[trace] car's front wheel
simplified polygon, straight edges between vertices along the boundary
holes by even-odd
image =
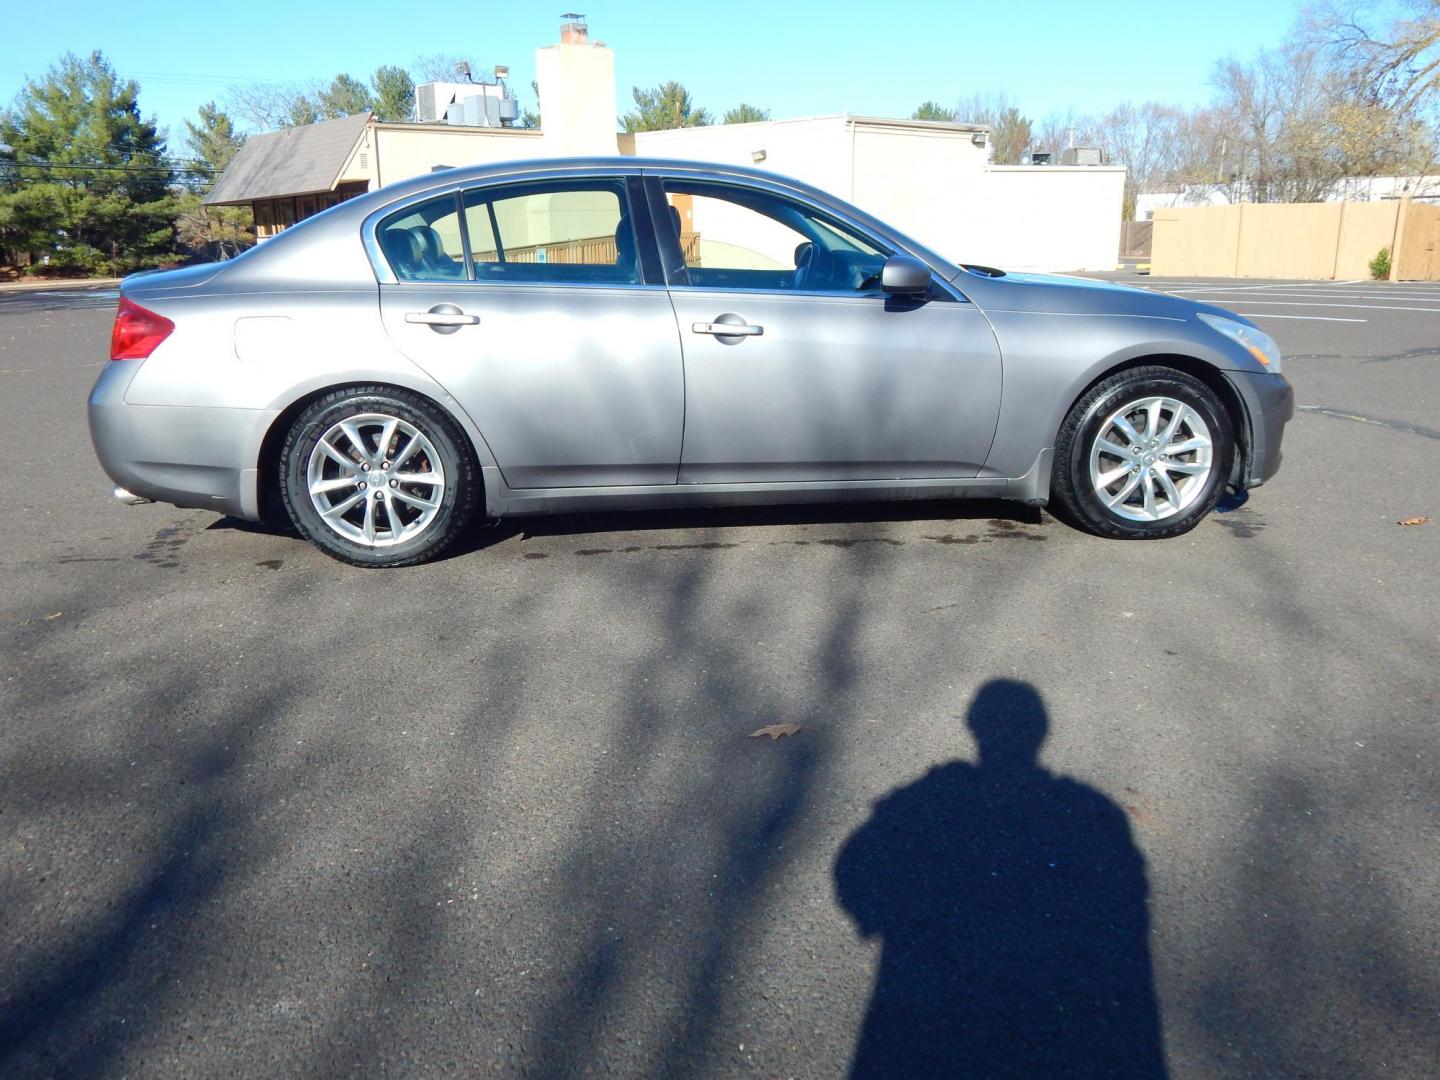
[[[479,489],[478,469],[465,436],[453,420],[425,398],[403,390],[385,387],[356,387],[332,392],[311,403],[296,419],[285,440],[280,459],[280,490],[287,512],[301,534],[337,559],[362,567],[393,567],[420,563],[438,556],[462,534],[472,516]]]
[[[1171,538],[1189,531],[1215,507],[1229,473],[1234,446],[1233,423],[1223,403],[1209,386],[1192,376],[1172,368],[1149,366],[1125,370],[1101,381],[1077,401],[1058,433],[1052,489],[1057,511],[1074,525],[1099,535],[1129,539]]]

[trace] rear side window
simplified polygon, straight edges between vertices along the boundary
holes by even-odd
[[[466,193],[463,202],[473,275],[479,282],[492,281],[582,284],[635,284],[641,281],[636,242],[622,180],[486,189]]]
[[[387,260],[399,281],[432,281],[465,280],[467,275],[458,196],[451,194],[403,210],[383,221],[377,230],[377,241]]]
[[[637,284],[642,278],[623,180],[521,185],[447,195],[404,209],[381,221],[376,234],[379,245],[396,278],[401,282],[485,281],[548,284]]]

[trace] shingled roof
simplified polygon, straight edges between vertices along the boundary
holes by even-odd
[[[340,173],[371,117],[367,112],[346,117],[250,138],[232,160],[214,187],[202,200],[206,204],[238,204],[266,198],[333,191]]]

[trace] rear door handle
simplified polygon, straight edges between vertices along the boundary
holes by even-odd
[[[407,312],[404,319],[407,323],[446,327],[456,327],[479,324],[481,318],[477,315],[470,315],[459,312],[433,311],[424,312]]]
[[[691,330],[696,333],[720,336],[759,336],[763,334],[764,330],[763,326],[740,323],[716,322],[694,322]]]

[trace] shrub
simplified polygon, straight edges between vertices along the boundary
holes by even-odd
[[[1392,269],[1390,248],[1387,246],[1379,251],[1369,264],[1369,269],[1373,280],[1388,280]]]

